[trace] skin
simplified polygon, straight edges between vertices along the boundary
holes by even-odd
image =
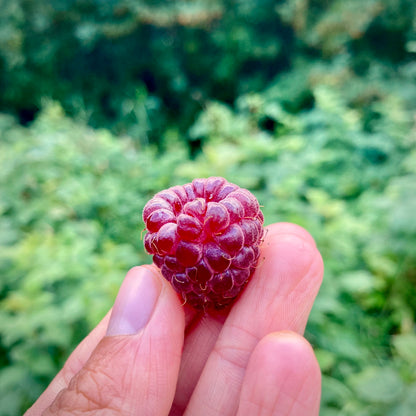
[[[293,224],[279,223],[268,226],[257,269],[251,281],[231,309],[210,315],[198,313],[181,303],[177,295],[154,266],[140,266],[129,271],[123,283],[113,309],[74,351],[50,385],[25,415],[137,415],[236,416],[251,415],[267,416],[276,415],[319,415],[321,373],[311,346],[303,336],[308,317],[322,280],[324,263],[312,237],[302,228]],[[154,292],[145,299],[156,299],[153,308],[144,303],[143,321],[138,331],[119,327],[117,317],[142,289],[137,282],[144,272],[150,277]]]

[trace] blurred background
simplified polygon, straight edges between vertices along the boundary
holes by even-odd
[[[316,240],[325,260],[325,277],[305,334],[317,353],[323,374],[322,415],[401,416],[415,415],[416,391],[416,3],[412,0],[168,0],[0,0],[0,416],[20,415],[42,392],[80,340],[95,326],[111,306],[127,269],[151,260],[143,251],[141,210],[148,199],[159,190],[200,177],[219,175],[252,191],[262,204],[266,222],[291,221],[307,228]]]

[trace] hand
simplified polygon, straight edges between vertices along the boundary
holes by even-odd
[[[112,310],[73,352],[62,369],[34,405],[27,411],[26,416],[42,415],[164,415],[208,416],[255,415],[319,415],[321,380],[320,370],[311,347],[302,335],[323,275],[322,259],[311,236],[302,228],[292,224],[281,223],[268,226],[257,270],[245,290],[229,312],[220,312],[212,316],[195,312],[186,306],[182,307],[178,297],[154,266],[140,266],[129,271],[122,285]]]

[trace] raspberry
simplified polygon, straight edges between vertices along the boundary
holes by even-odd
[[[144,239],[144,245],[147,252],[153,256],[153,261],[160,269],[162,274],[182,296],[183,300],[197,309],[219,309],[228,305],[234,300],[247,283],[254,271],[259,257],[259,246],[262,240],[264,218],[257,200],[249,191],[229,182],[220,177],[212,177],[205,179],[195,179],[191,183],[181,186],[175,186],[156,194],[144,207],[143,218],[148,232]]]

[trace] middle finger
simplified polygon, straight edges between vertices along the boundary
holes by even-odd
[[[236,414],[240,391],[246,367],[251,353],[261,338],[273,331],[290,330],[303,334],[311,307],[320,285],[323,273],[322,259],[310,235],[304,230],[292,224],[275,224],[269,227],[262,249],[259,265],[252,280],[228,316],[214,345],[187,408],[186,415],[227,416]]]

